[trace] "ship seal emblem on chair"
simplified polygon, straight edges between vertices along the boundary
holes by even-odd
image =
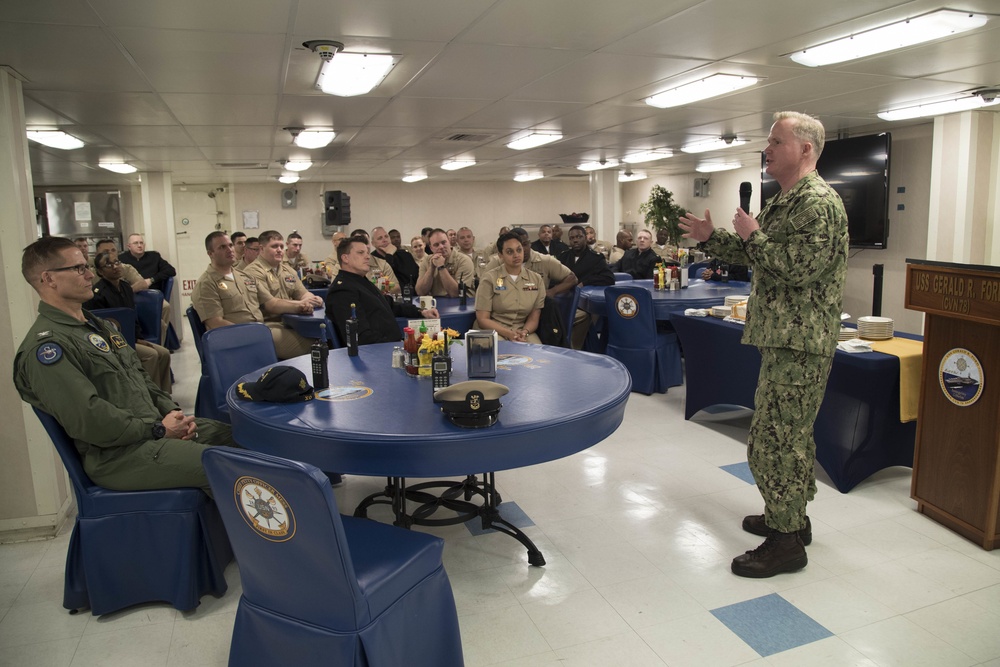
[[[265,539],[274,542],[283,542],[293,538],[296,526],[294,515],[291,508],[279,492],[268,483],[257,478],[244,476],[236,480],[234,487],[234,494],[237,505],[241,508],[244,519],[250,527]]]
[[[616,299],[615,306],[618,314],[624,318],[629,319],[633,318],[638,312],[638,306],[635,300],[631,295],[623,294]]]

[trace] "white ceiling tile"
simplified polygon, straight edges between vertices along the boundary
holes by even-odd
[[[276,95],[226,95],[187,93],[169,93],[162,96],[164,101],[182,124],[205,125],[254,125],[269,124],[273,122],[278,99]]]
[[[343,40],[351,36],[402,39],[423,39],[431,41],[450,41],[493,4],[495,0],[421,0],[417,2],[399,2],[395,0],[340,0],[333,2],[326,0],[299,0],[296,14],[295,33],[313,33],[315,39]]]
[[[203,0],[171,0],[167,2],[136,2],[132,0],[88,0],[88,4],[94,8],[108,25],[119,27],[132,27],[261,33],[282,33],[286,31],[291,9],[295,3],[291,0],[239,0],[236,5],[230,2],[207,2]]]
[[[156,93],[96,91],[28,91],[26,95],[51,108],[57,108],[75,122],[83,124],[163,125],[176,125],[177,121]]]
[[[178,125],[172,126],[140,126],[124,125],[112,126],[94,125],[93,130],[110,141],[120,146],[191,146],[195,144],[187,134],[184,128]]]
[[[487,106],[490,102],[486,100],[418,98],[403,97],[392,100],[371,122],[372,127],[385,126],[418,127],[436,126],[448,127],[457,123],[463,119]]]

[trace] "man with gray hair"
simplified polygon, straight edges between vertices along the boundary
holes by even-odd
[[[847,217],[840,197],[816,172],[816,163],[824,147],[825,133],[822,124],[813,117],[795,112],[776,112],[764,152],[766,172],[778,182],[781,191],[765,203],[756,219],[738,207],[731,222],[735,233],[715,227],[707,209],[704,220],[689,213],[679,221],[685,237],[696,239],[704,251],[729,263],[749,265],[753,269],[743,343],[758,347],[762,358],[748,443],[748,461],[764,503],[764,514],[745,516],[742,526],[747,532],[767,537],[762,545],[734,559],[730,569],[739,576],[760,578],[801,569],[808,563],[805,548],[813,540],[805,506],[816,494],[814,423],[822,401],[838,338],[849,243]]]

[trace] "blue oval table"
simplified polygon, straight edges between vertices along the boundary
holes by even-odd
[[[371,503],[391,504],[397,525],[458,523],[471,517],[435,520],[427,518],[439,505],[480,516],[486,526],[513,536],[527,547],[531,565],[544,564],[544,559],[525,534],[499,517],[494,472],[542,463],[576,453],[605,439],[621,425],[632,382],[624,366],[610,357],[560,348],[500,341],[496,381],[509,387],[496,425],[482,429],[466,429],[453,425],[433,402],[430,379],[409,378],[403,369],[391,368],[392,343],[361,346],[358,357],[349,357],[345,349],[331,350],[328,367],[332,388],[313,401],[285,404],[244,401],[236,396],[234,384],[227,396],[235,439],[246,448],[314,464],[322,470],[389,478],[386,492],[367,498],[354,513],[362,517]],[[453,384],[467,379],[465,347],[453,346]],[[406,489],[406,478],[433,478],[465,476],[465,482],[428,482]],[[310,359],[306,355],[283,363],[299,368],[311,379]],[[445,487],[446,491],[432,501],[422,488]],[[414,512],[406,511],[407,498],[422,503]],[[472,493],[484,498],[482,506],[468,503]],[[240,380],[255,380],[264,369],[259,369]]]

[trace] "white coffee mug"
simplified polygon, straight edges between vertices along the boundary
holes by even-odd
[[[419,296],[419,306],[421,310],[426,310],[432,308],[436,308],[436,299],[432,296]]]

